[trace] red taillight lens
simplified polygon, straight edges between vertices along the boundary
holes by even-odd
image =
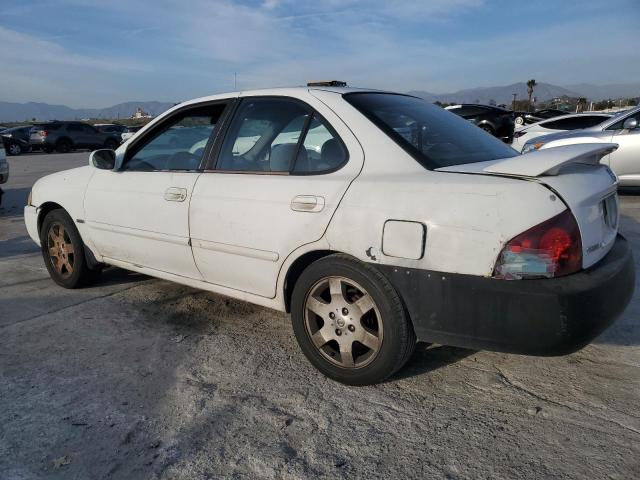
[[[522,233],[508,242],[499,256],[494,271],[494,277],[504,279],[547,278],[561,276],[570,274],[580,270],[582,262],[582,250],[580,232],[574,217],[568,209],[558,215]]]
[[[42,131],[39,131],[39,135],[43,137],[46,137],[48,135],[48,131],[44,130],[40,130]]]

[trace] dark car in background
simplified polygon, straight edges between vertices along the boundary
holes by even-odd
[[[116,149],[120,143],[120,134],[101,132],[93,126],[82,122],[60,121],[55,121],[36,125],[32,128],[30,136],[30,143],[32,148],[41,149],[46,152],[49,153],[55,150],[61,153],[66,153],[76,149],[88,149],[92,150],[101,148]]]
[[[514,115],[512,111],[500,107],[494,106],[475,104],[462,104],[446,107],[446,109],[468,120],[489,133],[507,142],[512,142],[515,126],[514,119]]]
[[[20,155],[31,150],[30,141],[30,133],[32,126],[28,125],[26,126],[18,126],[5,129],[0,132],[5,148],[7,154],[12,155]]]
[[[517,125],[530,124],[536,123],[543,120],[553,118],[559,116],[567,115],[569,112],[557,109],[550,108],[538,110],[534,112],[517,112],[515,116],[515,122]]]
[[[110,124],[94,124],[93,126],[101,132],[106,133],[112,133],[117,136],[121,135],[121,134],[127,130],[127,126],[119,124],[108,123]]]

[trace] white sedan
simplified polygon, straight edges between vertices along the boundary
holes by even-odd
[[[533,124],[518,127],[514,133],[513,140],[511,146],[519,152],[521,152],[526,142],[530,139],[544,135],[592,127],[597,125],[609,119],[613,115],[606,113],[582,113],[578,114],[571,114],[554,117],[550,119],[543,120]]]
[[[470,348],[538,355],[564,354],[581,348],[608,326],[624,309],[632,295],[635,274],[630,249],[619,233],[615,176],[597,160],[615,149],[613,144],[584,145],[546,150],[523,156],[465,120],[414,96],[336,87],[329,84],[312,88],[277,89],[217,95],[180,104],[153,121],[117,150],[93,151],[88,166],[49,175],[35,183],[24,214],[30,236],[41,245],[44,262],[54,282],[73,289],[95,279],[105,264],[120,267],[291,313],[293,330],[304,354],[324,374],[343,383],[359,385],[383,381],[404,365],[418,340]]]

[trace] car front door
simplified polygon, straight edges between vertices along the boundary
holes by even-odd
[[[610,154],[609,159],[609,165],[619,178],[621,185],[637,185],[640,180],[640,126],[635,128],[633,129],[623,129],[624,121],[630,118],[635,118],[640,125],[640,111],[634,114],[621,120],[609,128],[612,130],[611,142],[619,145],[618,149]]]
[[[112,171],[97,170],[89,183],[85,197],[85,211],[86,221],[99,254],[107,258],[191,278],[200,279],[200,275],[195,265],[189,242],[189,227],[188,210],[193,188],[200,173],[203,158],[216,133],[216,126],[223,117],[228,101],[190,107],[176,111],[128,147],[117,169]]]
[[[216,146],[215,164],[198,178],[192,198],[190,212],[191,243],[197,266],[207,282],[270,298],[275,297],[278,275],[283,263],[292,252],[304,245],[321,239],[336,208],[350,183],[358,174],[362,166],[363,154],[359,143],[340,119],[320,101],[309,95],[304,102],[283,97],[247,97],[242,100],[227,129],[224,140]]]

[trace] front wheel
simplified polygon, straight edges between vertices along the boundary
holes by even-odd
[[[65,288],[73,289],[87,284],[94,280],[99,271],[89,270],[84,251],[84,244],[76,227],[69,215],[62,208],[49,212],[44,219],[40,233],[42,253],[47,270],[55,283]]]
[[[374,267],[346,255],[336,254],[321,259],[313,263],[302,273],[294,288],[292,300],[292,322],[295,335],[303,352],[312,364],[325,375],[339,382],[351,385],[366,385],[382,382],[402,367],[410,357],[415,347],[416,339],[411,322],[396,291],[384,276]]]

